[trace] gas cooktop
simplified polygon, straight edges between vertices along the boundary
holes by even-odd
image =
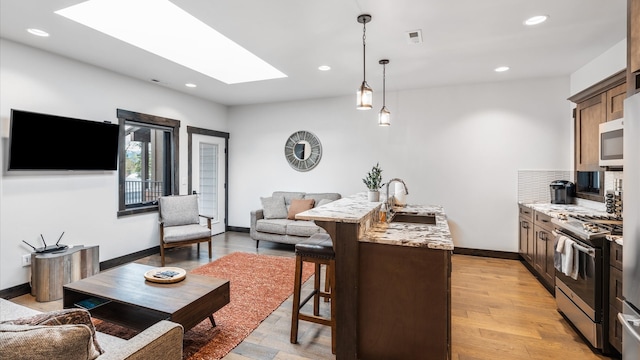
[[[612,215],[594,215],[572,214],[559,214],[558,218],[551,219],[553,223],[570,232],[581,239],[588,240],[603,238],[607,235],[622,235],[622,219]]]

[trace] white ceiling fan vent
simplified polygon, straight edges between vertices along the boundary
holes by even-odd
[[[419,44],[423,42],[422,35],[422,33],[420,29],[416,30],[408,31],[406,33],[407,38],[407,42],[410,44]]]

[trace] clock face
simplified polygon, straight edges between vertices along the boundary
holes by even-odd
[[[313,169],[320,161],[322,153],[322,147],[318,138],[312,133],[305,131],[298,131],[294,133],[287,139],[284,150],[285,156],[290,166],[296,170],[304,172]]]

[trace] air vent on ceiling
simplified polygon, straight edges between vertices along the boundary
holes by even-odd
[[[422,43],[422,33],[420,29],[416,30],[408,31],[406,32],[407,36],[407,40],[409,44],[418,44]]]

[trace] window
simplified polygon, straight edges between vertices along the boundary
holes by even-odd
[[[178,194],[178,139],[180,121],[118,109],[117,114],[119,120],[120,130],[119,171],[119,209],[118,216],[154,211],[157,211],[157,200],[160,196]]]

